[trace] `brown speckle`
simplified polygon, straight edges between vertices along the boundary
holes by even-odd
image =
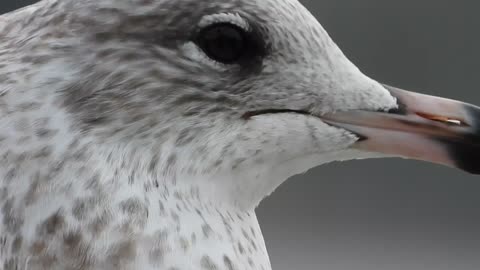
[[[243,245],[239,242],[238,243],[238,249],[240,253],[240,254],[244,254],[245,252]]]
[[[205,224],[202,225],[202,231],[205,238],[209,238],[210,234],[213,232],[211,227],[210,225],[205,223]]]
[[[84,200],[78,199],[74,202],[73,210],[72,208],[72,213],[75,218],[79,220],[83,219],[85,217],[86,209]]]
[[[90,223],[89,227],[91,231],[94,235],[98,235],[103,232],[109,223],[111,218],[110,214],[106,211],[103,212],[103,213],[94,218],[92,222]]]
[[[192,233],[191,237],[191,241],[193,245],[195,245],[197,240],[197,237],[195,233]]]
[[[186,252],[188,249],[190,245],[190,244],[187,238],[183,237],[180,237],[179,242],[181,247],[184,252]]]
[[[25,196],[25,203],[27,206],[33,204],[36,200],[38,196],[37,194],[39,190],[41,178],[40,174],[37,173],[33,179]]]
[[[23,239],[21,235],[17,235],[14,240],[12,244],[11,250],[13,254],[17,253],[20,249],[21,248]]]
[[[212,260],[209,256],[205,255],[206,256],[203,256],[200,262],[202,270],[218,270],[218,268],[217,266]]]
[[[251,233],[254,238],[256,237],[255,231],[253,227],[250,227]]]
[[[160,216],[165,216],[166,214],[165,208],[163,202],[161,201],[159,201],[159,212]]]
[[[254,265],[255,265],[253,260],[250,256],[248,259],[248,264],[249,262],[250,267],[254,267]]]
[[[42,253],[46,249],[46,245],[45,242],[38,240],[40,241],[35,241],[30,247],[30,251],[32,255],[38,255]]]
[[[45,234],[49,235],[54,234],[61,230],[63,227],[65,223],[64,216],[62,215],[60,210],[48,217],[42,224],[39,225],[38,229],[38,233],[41,234]]]
[[[111,261],[113,265],[117,267],[121,266],[122,262],[128,262],[134,260],[136,256],[136,245],[134,241],[132,240],[126,240],[111,247],[109,251],[109,255],[107,261]]]
[[[155,236],[153,237],[155,241],[156,242],[154,247],[149,253],[149,259],[150,263],[155,264],[157,264],[162,263],[166,253],[170,250],[167,243],[168,233],[165,231],[159,231],[161,232],[157,232]]]
[[[74,249],[80,246],[82,242],[82,236],[80,232],[69,232],[63,236],[63,241],[66,248],[70,249]]]
[[[7,260],[3,263],[3,268],[6,270],[17,270],[18,268],[18,263],[15,258],[11,258]]]
[[[12,168],[8,170],[4,177],[4,180],[8,182],[12,180],[17,174],[17,170],[16,168]]]
[[[59,131],[45,128],[40,128],[35,131],[36,136],[41,139],[49,139],[56,135],[58,132]]]
[[[134,215],[142,211],[144,206],[142,204],[140,200],[136,198],[129,198],[121,203],[120,205],[122,212],[128,215]]]
[[[53,148],[50,146],[45,146],[41,148],[34,153],[33,158],[43,159],[46,158],[50,157],[50,156],[53,152]]]
[[[24,112],[26,112],[40,109],[42,106],[42,104],[37,102],[25,102],[27,103],[22,103],[18,105],[16,109],[19,111]]]
[[[224,263],[227,269],[228,270],[234,270],[235,268],[230,258],[226,255],[224,255],[223,258]]]

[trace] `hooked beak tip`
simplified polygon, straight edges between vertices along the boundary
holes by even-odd
[[[469,173],[474,174],[480,174],[480,128],[479,124],[480,120],[480,110],[474,106],[466,104],[464,108],[469,116],[470,121],[469,128],[471,131],[470,135],[466,135],[465,141],[451,141],[447,139],[437,138],[438,142],[446,147],[448,152],[456,167]]]

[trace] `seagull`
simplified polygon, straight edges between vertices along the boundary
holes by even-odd
[[[155,270],[271,270],[271,265],[255,211],[260,202],[290,177],[329,162],[368,158],[399,157],[433,162],[479,174],[480,142],[480,108],[462,102],[410,92],[382,84],[363,74],[343,53],[313,16],[296,0],[45,0],[0,17],[0,269]]]

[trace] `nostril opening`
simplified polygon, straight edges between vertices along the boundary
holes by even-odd
[[[404,115],[405,113],[404,109],[403,111],[402,108],[394,108],[396,109],[391,109],[387,111],[386,112],[390,114],[395,114]]]
[[[398,107],[396,108],[391,109],[386,111],[384,110],[380,112],[385,112],[390,114],[407,115],[407,110],[405,105],[399,101],[397,101],[397,103]]]

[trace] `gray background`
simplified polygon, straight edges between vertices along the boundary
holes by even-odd
[[[394,159],[359,161],[326,165],[290,180],[262,204],[258,211],[274,270],[398,270],[402,269],[429,270],[480,270],[480,179],[455,170],[420,162]],[[365,73],[382,82],[426,93],[445,96],[480,104],[478,77],[480,56],[479,1],[462,0],[303,0],[344,51]],[[35,1],[1,0],[0,13]]]

